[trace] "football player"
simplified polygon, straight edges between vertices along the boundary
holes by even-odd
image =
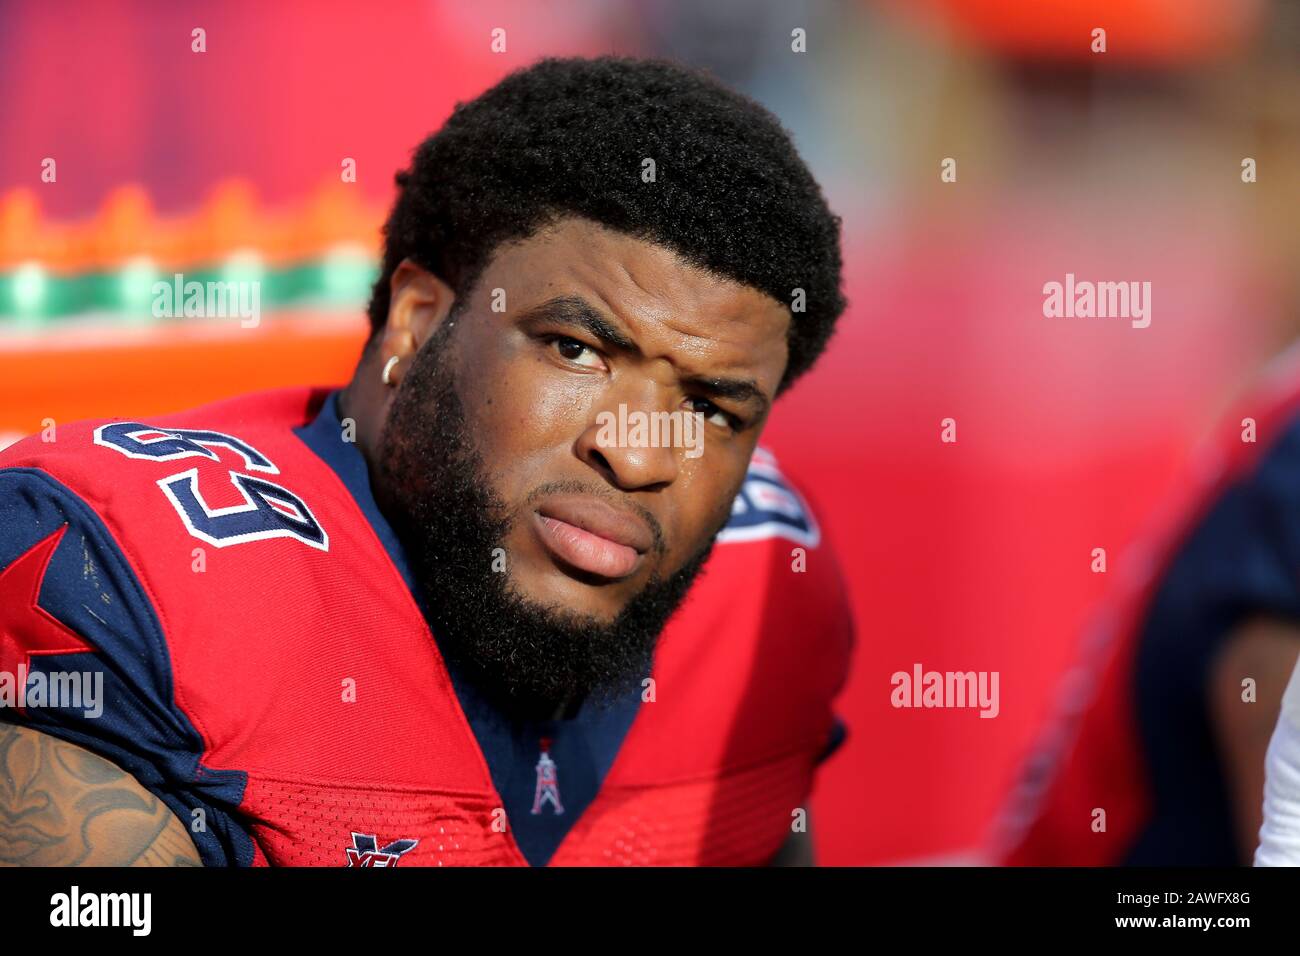
[[[852,626],[840,576],[814,515],[758,441],[775,399],[814,364],[841,313],[839,222],[778,122],[761,107],[704,76],[663,62],[605,58],[541,61],[459,107],[400,175],[369,315],[373,330],[347,387],[262,392],[163,417],[60,425],[54,443],[31,437],[0,453],[0,674],[11,674],[0,720],[0,862],[23,864],[388,865],[747,864],[809,860],[807,805],[816,765],[844,736],[830,703],[846,678]],[[682,414],[699,423],[701,441],[690,446],[604,425]]]

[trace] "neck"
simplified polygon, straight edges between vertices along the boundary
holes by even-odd
[[[354,422],[357,446],[369,465],[376,460],[379,438],[391,399],[392,389],[383,385],[367,351],[359,364],[351,381],[340,393],[338,399],[338,411],[341,419],[350,419]]]

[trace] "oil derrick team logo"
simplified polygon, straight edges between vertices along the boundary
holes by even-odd
[[[563,814],[564,810],[560,800],[557,766],[548,753],[551,742],[550,738],[542,738],[540,756],[536,768],[537,775],[534,802],[531,810],[531,814],[540,814],[542,805],[549,801],[553,806],[555,814]]]
[[[396,866],[401,857],[416,847],[418,840],[402,839],[394,841],[381,848],[377,846],[377,836],[352,832],[353,846],[346,848],[347,867],[391,867]]]

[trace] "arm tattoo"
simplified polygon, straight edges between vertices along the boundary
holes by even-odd
[[[82,748],[37,731],[0,722],[0,866],[202,866],[185,826],[166,805],[114,764]]]

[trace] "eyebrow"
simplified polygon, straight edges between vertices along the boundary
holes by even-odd
[[[522,318],[526,321],[548,321],[584,330],[604,343],[617,349],[640,354],[640,349],[628,335],[608,321],[604,316],[584,299],[574,296],[564,296],[550,299],[528,310]]]
[[[709,395],[758,406],[761,413],[765,413],[770,405],[769,400],[753,380],[708,377],[688,377],[681,380],[686,384]]]
[[[586,300],[576,296],[561,296],[546,301],[527,310],[522,317],[524,322],[546,321],[581,329],[608,346],[638,355],[642,354],[640,348],[625,332],[614,325]],[[712,376],[689,376],[681,379],[684,384],[710,395],[759,406],[760,412],[765,413],[771,402],[753,380],[725,378]]]

